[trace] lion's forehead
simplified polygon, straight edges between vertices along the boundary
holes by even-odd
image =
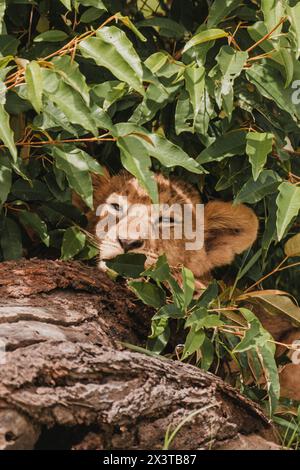
[[[174,179],[171,180],[157,174],[156,178],[159,196],[159,200],[161,204],[191,204],[193,205],[201,202],[199,193],[189,185]],[[112,181],[111,190],[108,197],[112,194],[127,198],[129,204],[141,204],[150,205],[152,202],[150,197],[145,188],[144,189],[137,179],[133,177],[127,178],[115,176]]]

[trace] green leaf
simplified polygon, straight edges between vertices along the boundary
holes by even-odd
[[[271,153],[273,144],[273,134],[268,133],[248,132],[246,139],[247,139],[246,152],[249,158],[249,160],[252,166],[252,173],[254,181],[256,181],[263,170],[264,167],[267,160],[267,156]]]
[[[182,267],[182,276],[183,284],[182,288],[183,290],[184,300],[183,309],[186,309],[192,301],[195,289],[195,281],[193,273],[188,269],[184,267],[183,269]]]
[[[69,227],[65,232],[63,239],[61,250],[61,259],[65,260],[69,260],[73,258],[84,248],[86,241],[86,235],[79,230],[78,228],[74,227]]]
[[[152,333],[147,343],[147,348],[151,350],[152,352],[160,355],[167,345],[169,341],[170,337],[170,328],[168,324],[168,319],[163,318],[156,322],[152,322]]]
[[[5,25],[3,23],[4,16],[6,8],[6,0],[2,0],[2,3],[0,5],[0,34],[3,34],[5,31]]]
[[[77,1],[80,5],[87,6],[96,7],[94,8],[102,9],[107,11],[107,9],[103,1],[104,0],[77,0]]]
[[[26,67],[25,75],[27,86],[27,90],[28,100],[30,101],[37,113],[40,113],[42,109],[43,80],[43,78],[39,64],[35,61],[31,61]]]
[[[95,135],[97,135],[97,128],[89,108],[85,103],[81,95],[77,91],[62,80],[60,80],[57,88],[53,90],[49,86],[45,87],[45,92],[50,100],[57,105],[60,110],[64,113],[71,123],[81,125],[85,129],[91,131]],[[56,74],[52,72],[46,71],[43,68],[43,77],[50,73],[49,77],[54,79]]]
[[[241,4],[241,0],[215,0],[211,6],[209,10],[209,14],[207,20],[207,27],[210,28],[218,25],[221,21],[225,19],[225,17],[229,16],[231,12]]]
[[[144,266],[146,258],[145,254],[131,253],[126,254],[117,256],[114,260],[110,260],[106,261],[106,266],[119,274],[124,277],[135,278],[139,278],[141,274],[144,270]]]
[[[158,194],[157,183],[152,172],[150,171],[151,163],[151,159],[145,152],[142,142],[133,136],[129,135],[127,136],[118,138],[117,143],[121,153],[121,160],[124,167],[137,178],[140,184],[149,194],[154,204],[159,204]]]
[[[48,130],[46,129],[60,128],[67,131],[70,134],[74,136],[79,136],[74,126],[71,125],[69,120],[66,116],[55,104],[50,101],[47,103],[44,102],[43,111],[40,115],[36,116],[34,120],[34,124],[41,129]]]
[[[174,83],[163,85],[158,79],[154,83],[150,83],[145,93],[143,100],[135,110],[133,114],[130,119],[131,122],[135,122],[141,125],[151,120],[156,115],[158,111],[162,109],[175,98],[176,94],[183,84],[179,83]]]
[[[169,319],[170,318],[175,319],[184,318],[185,314],[183,310],[179,309],[176,305],[172,304],[167,304],[160,308],[158,312],[154,315],[152,319],[156,321],[156,320],[161,318],[165,318]]]
[[[273,242],[277,241],[276,218],[276,213],[277,209],[276,202],[276,195],[272,194],[271,196],[266,198],[266,203],[268,209],[265,222],[265,230],[262,239],[261,243],[262,249],[262,254],[263,260],[266,260],[267,255],[269,250],[272,243]]]
[[[99,248],[98,248],[91,244],[86,241],[86,244],[82,251],[78,254],[77,259],[84,260],[92,260],[99,257]]]
[[[269,396],[270,414],[272,416],[276,409],[280,395],[280,385],[278,369],[276,362],[274,358],[274,354],[268,345],[264,345],[266,346],[261,346],[260,351],[260,356],[263,363],[264,373],[266,377],[267,381],[267,388]]]
[[[284,249],[286,256],[291,257],[295,257],[300,256],[300,232],[289,239],[285,244]]]
[[[206,173],[204,169],[180,147],[170,141],[164,137],[155,133],[151,133],[149,137],[151,141],[151,145],[147,140],[143,140],[144,144],[148,151],[150,155],[154,157],[159,160],[162,165],[168,168],[179,166],[184,168],[189,171],[198,174]]]
[[[159,308],[165,303],[166,297],[165,292],[159,287],[149,282],[133,281],[128,284],[134,291],[138,298],[142,300],[146,305],[149,305],[155,308]]]
[[[215,40],[221,38],[228,37],[228,33],[221,29],[207,29],[209,30],[202,31],[197,34],[190,39],[186,44],[183,50],[183,53],[187,52],[189,49],[200,44],[202,44],[206,42]]]
[[[227,157],[231,157],[237,155],[242,155],[245,153],[246,141],[246,131],[237,130],[236,131],[232,131],[217,138],[214,143],[201,152],[199,156],[197,157],[197,161],[202,164],[214,161],[220,161]]]
[[[71,0],[60,0],[63,5],[69,10],[71,10],[72,9]]]
[[[23,211],[19,213],[19,219],[23,226],[27,228],[33,229],[39,236],[46,246],[49,247],[50,238],[48,232],[47,226],[45,222],[36,214],[32,212],[27,211]]]
[[[96,85],[92,89],[93,92],[99,99],[100,97],[99,104],[105,112],[116,102],[128,93],[128,86],[124,82],[120,82],[115,80],[109,81]]]
[[[233,85],[235,80],[241,73],[248,58],[248,52],[236,51],[231,46],[223,46],[220,51],[217,57],[218,68],[219,72],[216,77],[218,82],[216,85],[216,89],[221,97],[217,100],[220,107],[222,99],[224,109],[227,115],[231,116],[233,108],[233,97],[234,99]]]
[[[10,122],[9,115],[5,109],[3,104],[0,101],[0,140],[2,140],[4,144],[8,149],[15,163],[17,160],[17,149],[14,140],[14,134],[11,128],[10,127]]]
[[[215,281],[211,282],[204,292],[202,294],[200,298],[197,303],[197,307],[203,307],[208,308],[211,303],[212,302],[217,298],[218,294],[218,285],[216,281],[214,280]]]
[[[128,16],[124,16],[117,12],[116,17],[119,20],[135,34],[142,42],[146,42],[147,40],[147,39],[139,30],[133,23],[129,17]]]
[[[182,359],[185,359],[191,355],[195,352],[199,350],[204,342],[205,338],[205,334],[203,330],[200,330],[196,331],[196,327],[197,326],[193,325],[190,330],[188,334],[185,342],[183,354]]]
[[[93,210],[93,188],[90,173],[90,166],[87,160],[85,152],[77,148],[59,147],[53,147],[52,152],[57,168],[61,170],[65,173],[70,186],[78,194],[79,194],[89,207]]]
[[[149,277],[159,283],[168,280],[170,276],[170,269],[165,255],[160,255],[154,267],[149,268],[142,273],[142,276]]]
[[[201,369],[208,371],[213,363],[215,350],[212,342],[209,338],[205,337],[205,339],[201,347]]]
[[[292,221],[298,214],[300,209],[300,188],[288,182],[282,182],[279,187],[279,193],[276,202],[278,208],[277,211],[277,233],[279,242],[283,238],[289,225]]]
[[[186,328],[194,326],[196,330],[196,326],[200,324],[201,324],[202,321],[207,318],[208,314],[207,308],[202,306],[199,306],[201,307],[195,309],[192,313],[193,314],[189,315],[185,323],[184,328]]]
[[[49,42],[61,42],[67,39],[68,35],[63,31],[53,29],[42,33],[37,36],[34,38],[34,42],[44,42],[42,41]]]
[[[185,35],[186,29],[180,24],[169,18],[157,17],[151,17],[137,23],[137,27],[157,27],[161,36],[172,38],[179,40]]]
[[[296,52],[296,59],[298,59],[300,55],[300,25],[299,21],[300,13],[300,2],[295,2],[297,3],[293,6],[287,6],[287,11],[291,25],[290,31],[294,38],[295,43],[296,47],[295,46]]]
[[[244,337],[240,343],[235,347],[234,352],[242,352],[254,349],[258,355],[263,365],[264,372],[267,382],[267,387],[269,395],[270,409],[270,415],[274,412],[277,405],[280,394],[280,389],[279,376],[277,366],[275,359],[275,347],[272,336],[264,329],[258,319],[250,310],[241,307],[240,311],[247,321],[250,327],[246,332]]]
[[[271,170],[263,170],[255,182],[253,178],[251,178],[247,181],[238,193],[234,201],[235,204],[241,203],[245,203],[254,204],[263,199],[266,195],[274,193],[282,180],[277,173]]]
[[[0,164],[0,208],[5,202],[10,191],[12,182],[12,169],[4,165]]]
[[[63,56],[59,57],[55,57],[52,61],[55,67],[54,69],[63,80],[63,81],[69,85],[81,95],[86,105],[89,106],[90,104],[89,88],[87,85],[85,76],[80,72],[78,64],[68,56]]]
[[[186,90],[188,91],[193,108],[194,112],[194,124],[195,126],[195,121],[198,114],[201,108],[202,98],[204,92],[205,80],[205,68],[202,66],[199,67],[195,64],[192,65],[185,68],[185,76]]]
[[[246,74],[250,82],[254,84],[262,95],[270,100],[273,100],[280,108],[289,113],[292,117],[299,116],[297,109],[293,103],[290,90],[286,89],[279,72],[267,64],[262,65],[254,64],[251,68],[247,70]]]
[[[9,217],[5,217],[0,236],[0,243],[3,255],[4,261],[13,260],[21,258],[23,253],[22,243],[21,232],[19,227],[14,220]]]
[[[90,23],[101,17],[105,12],[105,10],[92,7],[90,8],[89,8],[81,15],[80,20],[81,23]]]
[[[133,47],[132,43],[130,42],[125,33],[115,26],[105,27],[97,31],[97,37],[93,37],[85,40],[80,43],[79,48],[84,57],[91,58],[100,66],[104,67],[111,71],[118,79],[127,83],[140,93],[144,95],[143,80],[143,71],[140,59]]]
[[[293,79],[294,75],[294,60],[293,55],[291,49],[286,48],[282,47],[279,46],[278,51],[277,49],[276,55],[274,54],[273,58],[275,58],[283,64],[285,71],[286,80],[285,83],[284,87],[287,88],[291,83]]]
[[[17,52],[20,42],[16,37],[10,35],[4,34],[0,36],[0,57],[5,57],[11,55],[15,56]]]
[[[261,7],[264,17],[264,22],[267,28],[268,32],[270,31],[278,24],[282,17],[284,17],[285,13],[286,6],[282,0],[261,0]],[[280,33],[282,26],[275,31],[278,33]]]

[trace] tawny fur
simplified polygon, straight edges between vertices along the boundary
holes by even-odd
[[[184,265],[192,270],[196,278],[201,279],[210,272],[213,268],[231,263],[236,255],[241,253],[251,246],[257,237],[258,225],[258,220],[254,212],[244,205],[234,205],[230,203],[218,201],[211,201],[204,208],[204,246],[201,250],[191,251],[185,249],[187,240],[145,240],[142,248],[133,250],[140,253],[151,254],[148,261],[150,265],[160,254],[165,253],[171,266]],[[93,177],[94,193],[94,204],[95,208],[104,203],[111,194],[128,197],[129,204],[143,204],[150,206],[151,200],[146,191],[141,188],[136,179],[127,173],[123,171],[121,174],[111,177],[107,175],[103,177]],[[160,175],[156,175],[159,193],[160,203],[169,205],[190,203],[194,205],[201,202],[201,197],[198,191],[192,186],[177,179],[167,179]],[[87,213],[90,231],[94,231],[99,218],[92,211]],[[104,242],[99,240],[100,252]],[[115,256],[116,250],[112,250],[112,257]],[[118,255],[123,252],[120,246]],[[105,259],[110,258],[106,253]]]
[[[146,264],[152,265],[160,254],[165,253],[172,268],[176,272],[178,267],[183,265],[191,269],[200,284],[207,279],[211,270],[217,267],[230,264],[236,255],[241,253],[250,247],[256,239],[258,230],[258,220],[253,210],[244,205],[235,205],[231,203],[219,201],[212,201],[205,205],[204,214],[204,247],[197,251],[186,251],[185,246],[186,240],[145,240],[143,247],[134,250],[135,252],[144,253],[147,258]],[[93,176],[94,196],[94,205],[95,209],[101,204],[105,204],[108,198],[114,194],[127,197],[129,204],[141,204],[150,205],[151,201],[146,191],[141,188],[136,179],[127,173],[123,171],[120,175],[110,177],[107,172],[104,177]],[[201,202],[201,197],[198,191],[192,186],[174,178],[169,180],[160,175],[156,175],[160,199],[160,203],[178,204],[190,203],[194,205]],[[280,318],[270,318],[269,314],[259,310],[255,311],[265,327],[278,340],[288,343],[296,339],[300,339],[300,331],[294,329],[290,323]],[[300,400],[300,365],[288,364],[282,371],[280,376],[282,395],[293,399]],[[89,223],[89,230],[95,233],[95,229],[99,220],[94,211],[88,210],[79,197],[74,195],[74,204],[86,212]],[[124,252],[118,241],[113,239],[108,245],[109,251],[105,250],[105,259],[113,257]],[[102,251],[101,247],[105,244],[105,240],[99,240],[100,256]],[[279,355],[283,350],[278,350]]]

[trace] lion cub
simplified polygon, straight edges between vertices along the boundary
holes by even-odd
[[[205,205],[201,220],[197,226],[203,233],[201,248],[192,249],[188,245],[191,240],[187,238],[185,227],[186,218],[180,208],[185,206],[189,208],[188,215],[188,221],[195,231],[196,223],[196,206],[201,204],[201,198],[199,192],[192,186],[176,179],[168,179],[160,175],[156,175],[159,197],[160,209],[156,217],[150,215],[151,199],[147,193],[133,176],[125,172],[116,176],[105,178],[94,177],[94,207],[99,209],[94,213],[88,215],[90,229],[96,233],[102,218],[106,217],[108,213],[116,218],[113,229],[104,233],[99,241],[100,257],[100,267],[105,269],[105,261],[127,252],[142,253],[146,255],[146,265],[154,264],[160,254],[165,253],[169,263],[173,267],[184,265],[192,271],[196,278],[200,280],[208,274],[213,268],[231,263],[236,255],[241,253],[251,246],[257,237],[258,225],[258,220],[254,212],[244,205],[234,205],[228,202],[212,201]],[[170,237],[150,237],[141,226],[139,231],[133,229],[142,224],[155,227],[159,233],[163,231],[170,232]],[[177,238],[173,235],[179,224],[182,228],[182,236]],[[122,229],[126,225],[127,231],[122,236]]]
[[[146,265],[153,265],[159,256],[164,253],[173,269],[183,264],[192,271],[199,285],[204,285],[212,269],[231,263],[236,255],[241,253],[251,246],[256,239],[258,230],[258,220],[253,210],[244,205],[234,205],[228,202],[212,201],[205,204],[199,226],[196,221],[197,205],[201,204],[200,194],[193,186],[174,178],[168,179],[159,174],[155,176],[158,188],[160,208],[153,214],[150,210],[152,203],[146,191],[132,175],[122,171],[120,175],[103,177],[93,176],[95,212],[86,211],[90,231],[99,235],[99,248],[100,256],[99,268],[105,270],[105,261],[128,252],[143,253],[146,257]],[[300,339],[300,331],[295,329],[283,319],[270,317],[265,311],[255,311],[257,315],[276,340],[288,344],[295,339]],[[282,370],[281,377],[282,395],[300,401],[300,365],[289,364]],[[190,208],[188,221],[194,230],[198,230],[202,233],[200,247],[187,249],[188,240],[184,229],[181,237],[174,236],[175,230],[187,224],[184,211],[179,209],[185,206]],[[112,221],[109,230],[99,233],[99,226],[108,215]],[[145,227],[156,228],[156,237],[151,237]],[[82,208],[82,203],[75,195],[73,203]],[[168,237],[161,236],[164,230],[168,233]],[[170,212],[170,207],[175,209]]]

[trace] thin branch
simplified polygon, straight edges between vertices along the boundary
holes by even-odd
[[[37,147],[45,145],[59,145],[71,143],[97,142],[115,141],[118,139],[111,137],[106,137],[109,133],[106,133],[101,136],[97,137],[82,138],[74,139],[51,140],[43,141],[24,141],[16,142],[15,144],[16,146],[27,147]],[[6,146],[2,144],[0,148],[6,148]]]
[[[266,40],[270,38],[270,37],[288,18],[287,16],[283,17],[282,17],[278,24],[268,33],[254,44],[250,47],[247,50],[248,54],[250,52]]]

